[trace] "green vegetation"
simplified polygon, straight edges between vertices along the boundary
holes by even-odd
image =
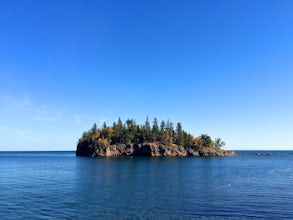
[[[96,124],[88,131],[84,132],[82,136],[79,140],[79,143],[87,141],[90,142],[96,142],[100,146],[106,147],[110,145],[119,144],[127,144],[152,143],[156,143],[173,146],[180,145],[185,147],[206,148],[215,148],[219,149],[226,144],[219,138],[212,140],[210,136],[206,134],[203,134],[195,138],[192,134],[188,133],[182,129],[182,125],[178,122],[175,129],[174,128],[173,123],[168,120],[166,122],[161,120],[160,127],[157,118],[153,118],[152,127],[147,116],[145,123],[142,125],[137,125],[134,119],[128,119],[124,124],[120,118],[119,118],[117,122],[114,122],[112,126],[108,126],[105,122],[101,128],[97,128]]]

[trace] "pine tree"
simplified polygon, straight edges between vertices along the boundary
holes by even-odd
[[[90,131],[91,134],[95,134],[97,130],[97,124],[95,123],[94,122],[93,126]]]
[[[120,117],[118,119],[117,125],[115,122],[114,133],[114,137],[113,139],[115,143],[122,143],[122,139],[123,127],[123,123]]]
[[[163,144],[164,140],[164,136],[165,128],[165,123],[163,119],[160,125],[160,137],[159,138],[160,142],[162,142]]]
[[[137,125],[133,119],[128,119],[124,125],[120,117],[117,122],[114,122],[112,127],[107,125],[105,121],[99,130],[95,122],[91,129],[83,133],[82,137],[79,140],[79,142],[87,141],[94,145],[97,144],[101,146],[107,146],[111,144],[127,144],[134,143],[155,142],[159,142],[168,145],[170,144],[172,146],[173,143],[186,147],[193,147],[197,148],[206,147],[211,147],[220,148],[226,144],[219,138],[217,138],[213,141],[210,136],[206,134],[202,134],[201,136],[194,138],[194,136],[187,132],[182,129],[182,125],[178,122],[175,131],[173,127],[173,123],[168,120],[166,124],[164,120],[162,120],[159,127],[157,118],[154,118],[153,123],[151,128],[148,117],[146,117],[146,122],[142,125]]]
[[[183,130],[184,145],[186,147],[191,147],[193,146],[194,138],[192,135],[184,131]]]
[[[154,118],[152,130],[152,140],[154,141],[158,141],[160,136],[160,132],[159,130],[157,118]]]
[[[181,123],[178,122],[176,128],[176,139],[175,143],[180,145],[184,145],[184,137]]]
[[[201,139],[203,147],[211,147],[215,144],[214,143],[209,135],[205,134],[202,134],[199,138]]]
[[[151,137],[151,129],[148,117],[146,118],[145,127],[145,138],[147,142],[150,142],[152,138]]]

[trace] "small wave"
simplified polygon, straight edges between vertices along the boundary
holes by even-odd
[[[232,185],[230,183],[225,185],[219,186],[222,188],[226,187],[230,187]]]

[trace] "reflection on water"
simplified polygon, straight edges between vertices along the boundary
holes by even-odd
[[[291,210],[293,199],[293,165],[292,154],[278,156],[260,157],[253,154],[241,157],[198,158],[191,157],[185,158],[154,158],[144,157],[98,158],[89,158],[75,157],[73,152],[32,152],[28,153],[16,152],[5,153],[0,152],[0,207],[1,219],[21,219],[31,217],[38,219],[44,218],[75,219],[116,218],[120,219],[139,218],[147,219],[158,218],[224,218],[290,218],[293,214]]]

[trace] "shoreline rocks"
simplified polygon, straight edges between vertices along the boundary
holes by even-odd
[[[172,146],[155,143],[131,144],[124,144],[110,145],[106,147],[99,146],[96,142],[83,141],[83,142],[78,143],[76,152],[76,156],[93,157],[106,157],[129,156],[139,156],[162,157],[178,157],[176,156],[182,157],[189,156],[202,157],[225,156],[236,156],[235,152],[231,151],[226,151],[221,149],[211,148],[203,148],[185,147],[178,145],[172,145]]]

